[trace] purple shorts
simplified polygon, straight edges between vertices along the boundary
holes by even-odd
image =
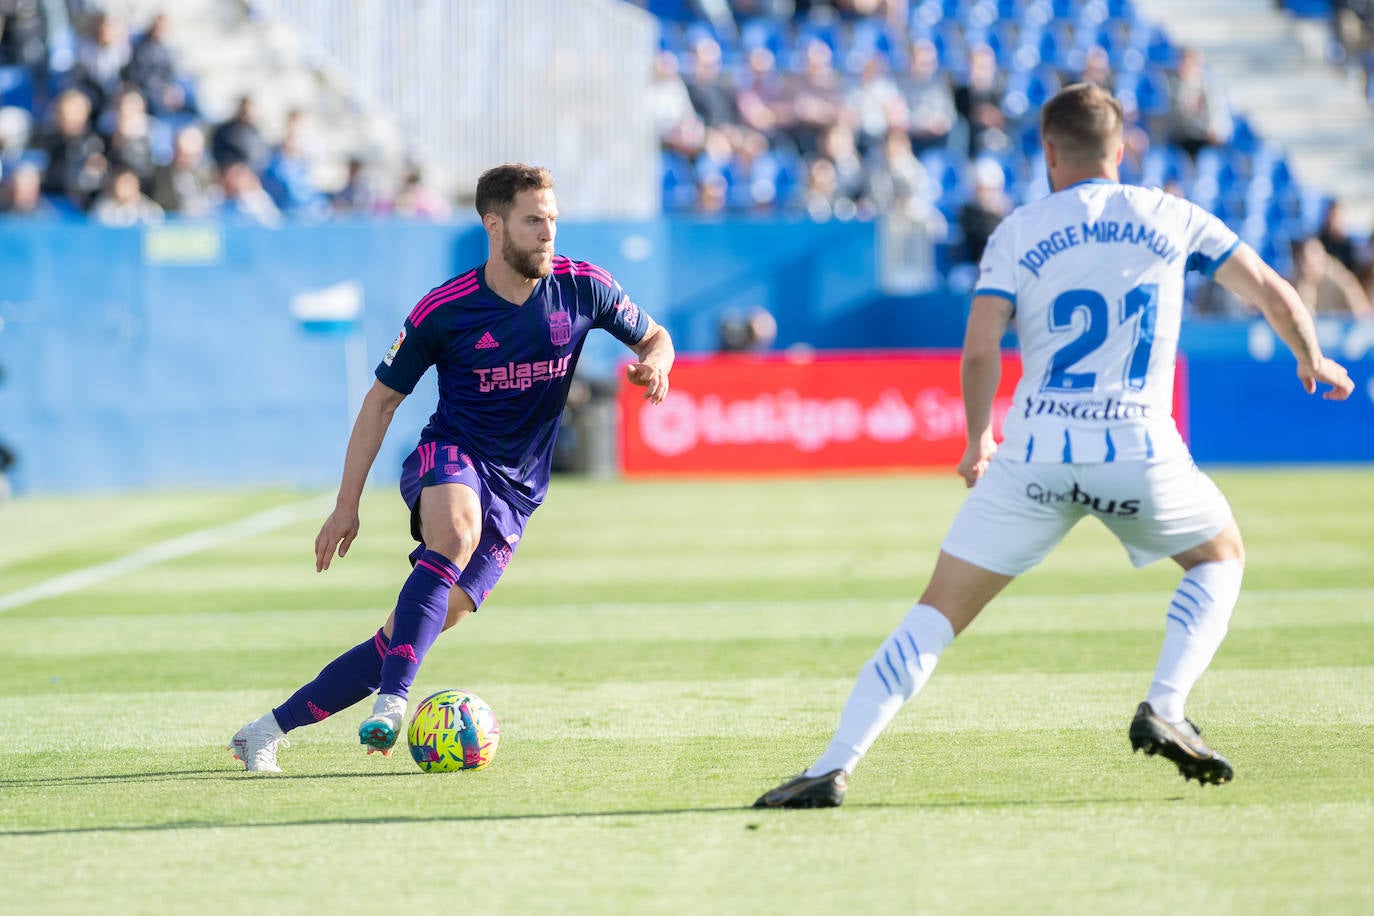
[[[457,584],[467,593],[478,609],[494,587],[510,562],[529,517],[508,503],[484,482],[470,457],[457,446],[439,441],[421,443],[403,463],[400,484],[401,494],[410,511],[412,536],[422,545],[411,556],[412,565],[425,546],[420,532],[419,501],[423,487],[455,483],[467,486],[477,493],[482,510],[482,527],[479,542],[469,562],[463,569]]]

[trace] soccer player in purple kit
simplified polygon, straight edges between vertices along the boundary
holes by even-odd
[[[478,609],[507,567],[529,517],[547,495],[554,441],[585,335],[594,327],[607,330],[636,353],[626,375],[656,405],[666,396],[674,352],[669,333],[636,305],[602,267],[554,255],[557,209],[551,172],[542,168],[509,163],[484,172],[477,183],[475,204],[489,237],[489,259],[431,291],[417,303],[375,373],[376,381],[365,398],[350,437],[335,508],[314,541],[317,571],[327,570],[335,554],[343,558],[359,532],[359,504],[364,485],[395,410],[430,366],[438,367],[439,405],[404,464],[399,488],[410,512],[412,534],[420,544],[410,555],[413,567],[383,628],[341,655],[279,706],[238,730],[229,748],[249,771],[280,771],[275,757],[286,733],[340,711],[379,691],[371,713],[359,727],[359,741],[371,752],[390,754],[404,724],[408,691],[429,648],[441,633]]]

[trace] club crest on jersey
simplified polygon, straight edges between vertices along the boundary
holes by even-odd
[[[383,362],[388,366],[392,365],[393,361],[404,341],[406,335],[403,327],[391,346],[383,358]]]
[[[549,314],[550,340],[554,346],[563,346],[569,343],[572,337],[572,325],[569,313],[565,311],[556,311]]]

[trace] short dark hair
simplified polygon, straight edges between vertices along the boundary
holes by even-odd
[[[1084,165],[1105,159],[1122,136],[1124,116],[1122,104],[1102,87],[1091,83],[1076,83],[1062,89],[1044,104],[1041,113],[1041,136],[1053,142],[1057,151],[1071,164]]]
[[[479,178],[476,188],[475,207],[481,218],[490,213],[496,213],[504,219],[509,213],[519,193],[530,190],[553,189],[553,175],[547,168],[527,165],[520,163],[507,163],[484,171]]]

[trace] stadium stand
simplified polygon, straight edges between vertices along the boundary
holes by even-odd
[[[1233,108],[1208,52],[1173,38],[1184,17],[1154,18],[1145,8],[1170,11],[1169,0],[736,0],[643,0],[637,3],[661,21],[659,51],[646,93],[659,143],[662,207],[666,213],[696,216],[747,214],[826,219],[870,219],[899,212],[942,240],[946,273],[974,259],[998,212],[1047,193],[1037,127],[1039,105],[1066,83],[1088,79],[1108,87],[1125,103],[1129,122],[1123,179],[1171,188],[1215,212],[1287,275],[1292,273],[1291,245],[1330,223],[1333,197],[1298,180],[1287,143],[1276,142],[1247,113]],[[302,112],[277,110],[267,127],[247,90],[230,114],[208,115],[196,79],[179,67],[156,3],[139,3],[140,17],[122,17],[111,4],[81,0],[0,0],[0,212],[10,216],[86,216],[120,224],[188,215],[263,223],[380,213],[444,220],[453,209],[413,165],[383,189],[371,186],[362,156],[341,157],[325,169],[302,142]],[[1374,5],[1365,0],[1276,0],[1292,16],[1317,24],[1326,63],[1352,69],[1367,86],[1374,53]],[[1369,279],[1366,232],[1347,232],[1354,265]]]

